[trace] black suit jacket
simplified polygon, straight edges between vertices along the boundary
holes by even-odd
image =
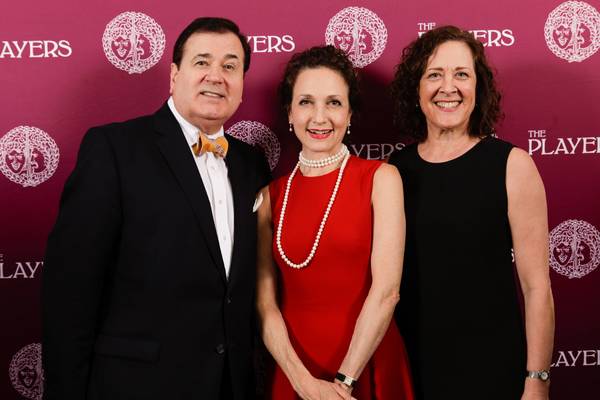
[[[226,276],[207,195],[181,128],[166,104],[156,114],[120,123],[93,128],[83,138],[75,169],[65,184],[57,222],[49,237],[43,274],[43,363],[46,379],[44,398],[48,400],[145,399],[218,399],[223,373],[229,373],[235,399],[248,399],[253,395],[252,349],[254,322],[256,215],[252,210],[257,191],[268,182],[269,170],[263,156],[250,146],[231,137],[226,161],[234,199],[234,242],[229,280]]]

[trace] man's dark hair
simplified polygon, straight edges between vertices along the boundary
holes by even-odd
[[[202,32],[221,33],[233,33],[239,38],[244,52],[244,72],[247,72],[250,66],[251,52],[246,36],[241,33],[238,26],[232,21],[228,19],[216,17],[202,17],[194,20],[181,32],[174,45],[172,62],[179,67],[183,56],[183,52],[185,44],[191,35]]]

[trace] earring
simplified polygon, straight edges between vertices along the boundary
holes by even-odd
[[[350,130],[351,123],[349,123],[347,127],[347,130],[346,135],[350,135],[351,131]]]
[[[289,131],[292,132],[293,132],[293,126],[291,122],[289,122]]]

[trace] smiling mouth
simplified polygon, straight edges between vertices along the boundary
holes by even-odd
[[[223,98],[225,97],[222,94],[210,91],[201,91],[200,93],[201,95],[213,98],[218,98],[216,99]]]
[[[457,100],[455,101],[434,101],[434,104],[439,107],[445,109],[450,109],[458,107],[462,102],[462,100]]]
[[[332,129],[307,129],[306,131],[308,132],[311,137],[318,139],[323,139],[327,137],[333,133],[335,131]]]

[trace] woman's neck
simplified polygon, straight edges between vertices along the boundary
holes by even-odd
[[[306,165],[300,164],[300,171],[303,176],[313,177],[327,174],[332,171],[338,169],[341,165],[343,161],[344,157],[340,157],[339,160],[333,163],[319,167],[311,167]],[[303,147],[302,152],[302,156],[310,161],[323,161],[329,157],[333,157],[337,155],[342,152],[345,146],[340,143],[333,151],[329,152],[315,152],[309,151]]]
[[[482,139],[478,137],[470,136],[466,130],[436,130],[438,131],[428,132],[427,137],[424,142],[420,143],[418,147],[419,154],[424,160],[432,162],[443,162],[451,160],[460,156],[465,153]]]

